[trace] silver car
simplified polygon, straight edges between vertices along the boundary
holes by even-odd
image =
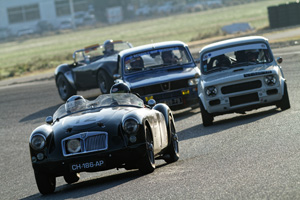
[[[198,85],[198,93],[203,125],[206,126],[212,125],[215,116],[228,113],[244,113],[247,111],[270,105],[275,105],[282,110],[290,109],[290,105],[286,81],[282,69],[279,65],[282,61],[282,57],[275,60],[267,39],[259,36],[244,37],[226,40],[208,45],[201,49],[200,54],[200,64],[201,74]]]

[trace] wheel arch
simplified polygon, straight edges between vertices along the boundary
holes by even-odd
[[[169,141],[168,139],[169,143],[171,140],[171,126],[170,121],[171,123],[173,119],[173,123],[175,131],[176,133],[176,128],[174,118],[170,108],[166,105],[164,104],[158,104],[154,106],[153,109],[158,111],[162,113],[164,116],[166,124],[168,137]]]
[[[167,105],[163,104],[156,104],[153,108],[153,109],[158,111],[162,113],[164,115],[165,121],[168,127],[169,123],[169,114],[171,113],[172,118],[173,116],[170,109]]]
[[[199,96],[199,102],[200,100],[205,110],[208,110],[205,103],[204,104],[205,101],[203,93],[200,93]]]
[[[77,90],[77,87],[76,86],[74,77],[72,69],[69,64],[61,64],[63,65],[59,65],[55,70],[55,82],[57,87],[57,80],[60,75],[64,76],[69,83],[72,87],[73,89]]]

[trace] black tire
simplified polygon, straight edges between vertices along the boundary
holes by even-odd
[[[44,195],[53,193],[55,189],[56,185],[56,181],[55,176],[53,176],[49,174],[38,172],[34,171],[37,186],[40,193]]]
[[[153,140],[152,135],[149,128],[145,125],[145,138],[146,142],[145,147],[145,152],[146,150],[144,157],[139,161],[138,168],[141,174],[147,174],[152,173],[155,169],[155,162]]]
[[[175,125],[173,120],[170,115],[169,118],[169,122],[168,131],[170,136],[170,140],[169,145],[167,149],[167,154],[169,154],[165,156],[164,161],[168,163],[176,162],[179,158],[179,148],[178,137],[176,133]]]
[[[64,175],[64,180],[69,184],[71,184],[77,182],[80,178],[80,174],[78,173],[72,173]]]
[[[213,123],[213,119],[214,119],[213,115],[207,112],[204,107],[200,99],[199,102],[201,113],[202,118],[203,126],[208,127],[206,126],[211,126]]]
[[[60,74],[59,76],[58,74],[57,82],[56,82],[58,90],[60,97],[63,101],[65,101],[70,97],[77,94],[77,92],[70,84],[64,76],[65,75]]]
[[[100,70],[97,75],[97,78],[98,86],[102,94],[108,94],[110,91],[110,89],[113,84],[113,80],[111,80],[111,79],[107,73],[108,72],[106,72],[102,70]]]
[[[289,95],[288,94],[287,85],[288,84],[284,83],[284,94],[282,98],[277,105],[277,107],[278,107],[283,111],[289,109],[290,107]]]

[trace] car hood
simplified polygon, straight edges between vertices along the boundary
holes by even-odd
[[[206,75],[201,75],[201,81],[205,84],[214,85],[223,84],[228,82],[232,82],[238,80],[246,79],[254,77],[263,76],[267,74],[274,74],[280,68],[276,65],[268,65],[264,64],[264,65],[249,66],[243,67],[239,67],[210,74]]]
[[[129,84],[130,88],[134,89],[137,88],[151,85],[156,84],[161,84],[159,83],[174,81],[179,79],[183,79],[194,78],[196,74],[200,74],[199,68],[195,67],[187,67],[189,68],[183,67],[176,67],[174,68],[160,69],[144,72],[141,76],[141,72],[124,78],[126,83]]]
[[[109,108],[104,108],[99,110],[95,110],[79,115],[73,115],[65,117],[56,122],[53,127],[53,131],[55,135],[63,135],[64,138],[70,135],[77,134],[78,132],[93,131],[105,131],[117,134],[118,127],[122,120],[122,117],[127,113],[137,109],[133,107],[113,107]]]

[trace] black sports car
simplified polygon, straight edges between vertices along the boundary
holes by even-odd
[[[127,49],[132,47],[131,43],[120,41],[107,40],[103,45],[96,44],[86,47],[83,49],[77,50],[73,53],[73,57],[74,61],[72,64],[63,64],[58,66],[55,71],[55,79],[59,94],[62,100],[66,101],[70,96],[77,94],[77,91],[91,89],[99,87],[102,94],[109,93],[109,89],[110,89],[114,82],[113,75],[117,73],[117,61],[118,57],[117,54],[122,50]],[[105,45],[112,45],[112,49],[107,50]]]
[[[54,192],[56,183],[56,177],[63,176],[66,182],[70,184],[79,180],[79,172],[92,172],[106,170],[114,168],[137,169],[143,174],[152,173],[155,168],[155,159],[164,159],[167,163],[176,162],[179,158],[179,153],[178,138],[176,133],[175,124],[172,112],[166,104],[156,104],[154,100],[150,100],[153,104],[145,106],[142,100],[134,94],[126,93],[117,93],[115,94],[107,94],[101,95],[93,101],[89,101],[78,95],[73,96],[54,113],[53,117],[47,117],[45,125],[41,125],[32,132],[29,140],[29,144],[31,159],[37,185],[40,193],[45,194]]]

